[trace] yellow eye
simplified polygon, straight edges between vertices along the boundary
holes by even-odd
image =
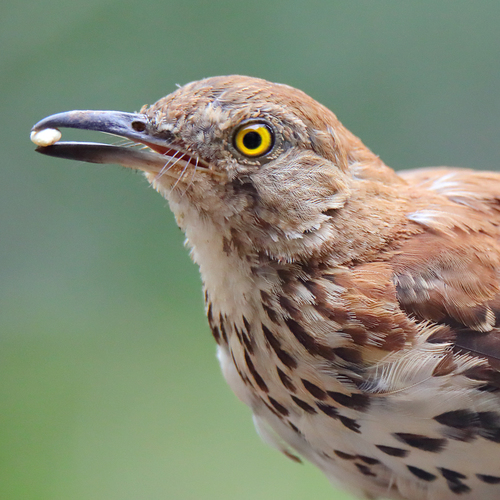
[[[268,125],[264,123],[251,123],[242,126],[237,132],[234,139],[234,146],[239,152],[248,157],[256,157],[265,155],[270,151],[273,145],[274,137]]]

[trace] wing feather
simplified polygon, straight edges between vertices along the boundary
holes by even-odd
[[[480,172],[463,169],[433,168],[401,172],[401,176],[416,189],[424,189],[444,197],[441,203],[428,208],[420,207],[409,215],[410,220],[418,223],[426,230],[407,240],[390,259],[399,304],[404,311],[418,320],[425,320],[450,326],[456,351],[487,359],[495,370],[500,369],[500,203],[500,173]]]

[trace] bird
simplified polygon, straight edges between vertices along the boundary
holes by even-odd
[[[186,238],[192,259],[200,268],[209,327],[217,345],[217,355],[224,377],[238,398],[251,408],[256,428],[263,440],[293,460],[308,459],[332,481],[361,498],[406,500],[499,499],[500,495],[500,173],[448,167],[425,168],[395,172],[342,125],[334,113],[298,89],[257,78],[235,75],[208,78],[187,84],[138,112],[75,110],[49,116],[33,126],[31,137],[39,152],[49,156],[95,163],[117,164],[144,172],[146,179],[166,200]],[[116,135],[137,146],[60,141],[60,128],[88,129]]]

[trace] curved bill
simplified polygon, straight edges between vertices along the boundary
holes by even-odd
[[[138,169],[153,173],[159,173],[173,157],[178,162],[180,167],[194,162],[192,156],[169,144],[170,137],[168,132],[152,135],[148,130],[149,121],[145,114],[110,111],[75,110],[52,115],[43,119],[34,125],[31,132],[31,140],[38,145],[36,151],[49,156],[95,163],[114,163],[130,168]],[[72,128],[97,131],[118,136],[149,147],[149,150],[138,150],[128,147],[97,143],[83,142],[57,142],[60,137],[59,128]]]
[[[61,142],[53,145],[37,147],[35,151],[45,155],[60,158],[82,161],[92,163],[111,164],[115,164],[156,174],[161,172],[171,157],[151,151],[142,151],[131,149],[130,147],[116,146],[98,143],[76,142]]]

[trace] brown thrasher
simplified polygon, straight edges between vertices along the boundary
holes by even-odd
[[[500,174],[448,168],[434,168],[395,173],[343,126],[333,113],[297,89],[254,78],[231,76],[211,78],[188,84],[137,114],[108,111],[72,111],[47,117],[33,127],[32,139],[46,155],[100,163],[115,163],[144,171],[149,182],[167,199],[186,237],[203,279],[208,320],[218,347],[218,355],[226,380],[241,400],[251,407],[260,436],[293,459],[295,451],[318,466],[328,476],[363,497],[421,500],[500,499],[500,379],[498,314],[500,310]],[[108,132],[149,147],[145,150],[91,143],[60,143],[59,126]]]

